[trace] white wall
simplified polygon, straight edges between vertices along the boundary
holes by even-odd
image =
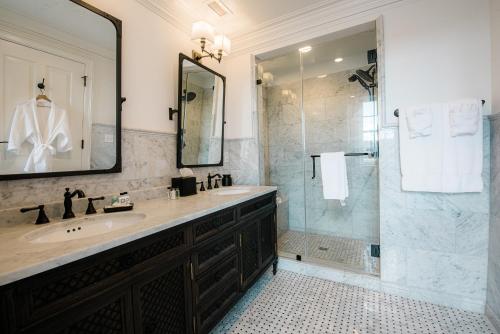
[[[122,57],[122,95],[128,99],[123,105],[122,122],[124,128],[172,133],[176,133],[176,117],[173,122],[168,120],[168,107],[177,108],[178,53],[180,52],[190,55],[192,49],[199,47],[191,43],[189,36],[173,27],[164,20],[144,7],[134,0],[88,0],[89,3],[122,20],[123,24]],[[204,60],[206,65],[218,71],[222,71],[222,67],[210,60]]]
[[[318,31],[314,37],[307,30],[303,33],[310,39],[332,31],[331,26],[343,29],[383,16],[386,53],[386,108],[389,121],[396,123],[392,116],[393,109],[412,104],[444,101],[464,97],[475,97],[487,100],[485,113],[489,113],[491,102],[491,77],[489,0],[408,0],[393,6],[388,6],[357,14],[353,12],[348,21],[340,20],[322,29],[315,27]],[[243,137],[251,133],[252,124],[251,120],[252,108],[250,102],[252,90],[242,90],[253,81],[253,72],[248,67],[250,54],[265,53],[284,46],[279,44],[260,49],[260,45],[245,55],[240,55],[228,60],[233,65],[228,70],[228,82],[237,83],[240,87],[229,89],[237,89],[238,97],[231,97],[230,110],[232,123],[240,125],[230,132],[232,137],[239,134]],[[302,41],[300,37],[296,37],[290,44]],[[497,19],[496,26],[500,24]]]
[[[493,101],[492,110],[493,113],[500,113],[500,0],[491,0],[491,28],[492,36],[491,34],[492,48],[492,103]]]

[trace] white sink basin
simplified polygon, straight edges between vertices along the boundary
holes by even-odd
[[[249,193],[250,191],[249,189],[243,188],[226,188],[228,189],[223,189],[217,190],[212,192],[213,195],[224,196],[236,195],[240,194]]]
[[[127,213],[115,213],[113,214],[104,214],[66,221],[58,223],[50,223],[46,226],[26,234],[21,238],[32,243],[54,243],[85,238],[100,235],[122,229],[140,222],[145,218],[145,214]]]

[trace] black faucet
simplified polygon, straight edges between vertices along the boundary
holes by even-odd
[[[97,213],[97,212],[93,204],[94,201],[103,200],[106,198],[103,196],[100,197],[90,198],[88,198],[88,206],[86,211],[85,214],[88,215]]]
[[[219,174],[210,175],[210,172],[208,175],[208,182],[207,189],[210,190],[212,189],[212,185],[211,183],[212,179],[216,177],[221,178],[221,175]]]
[[[41,224],[49,223],[49,219],[46,214],[44,210],[44,205],[39,205],[39,206],[28,208],[24,208],[20,209],[20,212],[24,213],[29,211],[38,210],[39,210],[38,216],[35,223],[36,224],[38,225]]]
[[[78,195],[78,198],[83,198],[85,197],[85,193],[81,190],[77,189],[71,193],[70,194],[69,188],[65,188],[64,199],[64,206],[65,212],[64,210],[63,219],[65,219],[74,218],[75,216],[72,210],[72,198],[76,195]]]

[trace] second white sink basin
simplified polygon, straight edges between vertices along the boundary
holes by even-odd
[[[33,243],[54,243],[91,237],[122,229],[140,222],[145,218],[145,214],[127,213],[115,213],[113,214],[104,214],[66,221],[58,223],[50,223],[46,226],[25,234],[22,238],[27,241]]]
[[[220,196],[226,196],[242,194],[250,192],[250,190],[245,188],[225,188],[227,189],[223,189],[217,190],[212,192],[212,194]]]

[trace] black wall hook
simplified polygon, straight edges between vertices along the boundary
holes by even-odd
[[[42,82],[37,84],[37,86],[40,90],[44,90],[45,88],[45,83],[44,85],[45,81],[45,78],[43,78]]]

